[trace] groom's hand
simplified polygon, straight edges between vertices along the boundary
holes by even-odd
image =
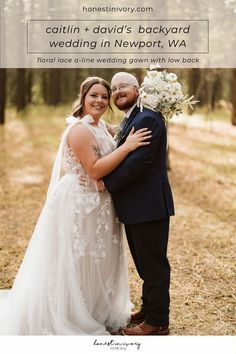
[[[97,186],[99,191],[104,191],[106,189],[104,183],[102,179],[98,179],[100,180],[97,180]]]
[[[106,189],[102,179],[96,181],[98,190],[100,191],[104,191]],[[86,186],[86,177],[84,176],[80,176],[79,181],[80,185],[84,187]]]
[[[84,187],[86,186],[86,177],[82,176],[80,176],[79,180],[79,184]]]

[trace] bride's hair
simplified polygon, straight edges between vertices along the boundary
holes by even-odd
[[[82,83],[80,87],[80,91],[77,98],[73,104],[72,109],[72,113],[74,117],[78,117],[82,115],[83,111],[84,104],[85,98],[86,95],[92,86],[96,84],[101,84],[107,89],[109,102],[109,108],[112,109],[110,104],[111,92],[110,86],[107,81],[99,77],[87,77]]]

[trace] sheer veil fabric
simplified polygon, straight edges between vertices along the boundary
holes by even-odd
[[[126,258],[124,250],[124,241],[122,237],[121,226],[115,214],[111,198],[108,192],[98,192],[96,183],[86,172],[83,167],[76,159],[67,143],[67,136],[75,124],[84,124],[94,134],[102,156],[111,152],[115,147],[115,142],[108,132],[105,124],[101,119],[98,127],[92,125],[94,119],[88,115],[80,119],[69,117],[68,126],[62,137],[55,161],[46,199],[24,257],[11,290],[1,292],[0,307],[0,335],[105,335],[110,334],[109,329],[117,329],[126,325],[129,319],[132,306],[130,301]],[[86,176],[86,185],[82,187],[79,183],[79,176]]]

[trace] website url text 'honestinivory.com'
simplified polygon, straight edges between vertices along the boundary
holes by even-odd
[[[153,7],[138,7],[124,6],[120,6],[116,5],[118,6],[82,6],[82,11],[87,13],[96,12],[102,13],[109,12],[109,13],[112,12],[116,13],[119,12],[125,13],[144,12],[152,12],[154,11]]]

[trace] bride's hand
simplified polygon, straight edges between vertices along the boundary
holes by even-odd
[[[151,131],[147,129],[149,128],[144,128],[140,129],[135,132],[134,128],[133,126],[124,144],[126,147],[130,152],[135,150],[139,147],[144,146],[150,144],[150,141],[145,141],[151,138]]]

